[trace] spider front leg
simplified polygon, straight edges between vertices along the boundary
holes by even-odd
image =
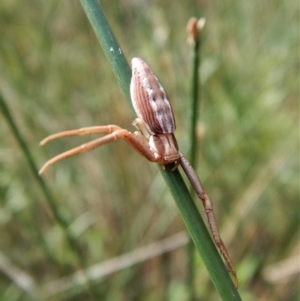
[[[73,130],[64,131],[54,134],[50,135],[44,139],[40,142],[40,146],[42,146],[49,142],[49,141],[65,137],[76,136],[94,134],[107,133],[111,133],[121,129],[123,129],[118,126],[114,125],[109,125],[105,126],[94,126],[81,128]]]
[[[64,137],[93,134],[106,133],[109,135],[88,142],[56,156],[45,163],[40,170],[38,174],[43,174],[47,169],[50,166],[62,160],[80,153],[86,152],[118,139],[123,139],[130,145],[140,154],[150,161],[155,162],[159,161],[160,158],[157,158],[149,148],[147,142],[144,138],[134,134],[127,130],[120,127],[116,125],[108,125],[106,126],[97,126],[84,128],[73,130],[66,131],[54,134],[49,136],[41,141],[40,145],[44,145],[48,142],[55,139]]]

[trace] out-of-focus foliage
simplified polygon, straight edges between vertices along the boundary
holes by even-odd
[[[190,16],[205,17],[207,22],[203,33],[201,74],[202,88],[199,133],[200,144],[198,173],[213,202],[224,240],[235,263],[240,281],[240,292],[243,300],[298,300],[299,269],[297,270],[299,246],[299,75],[297,21],[300,11],[296,1],[265,0],[261,1],[151,1],[109,0],[102,3],[105,12],[128,59],[134,56],[144,58],[159,77],[170,97],[176,117],[177,127],[176,135],[182,151],[187,154],[189,150],[189,89],[191,81],[191,50],[186,42],[185,26]],[[0,3],[0,89],[38,165],[60,152],[89,140],[94,137],[78,137],[55,141],[43,148],[38,148],[38,142],[47,135],[62,130],[92,125],[116,124],[131,130],[134,116],[119,88],[79,2],[75,1],[23,1],[7,0]],[[44,294],[49,283],[53,283],[51,300],[92,300],[91,294],[102,300],[185,300],[186,259],[184,246],[172,252],[96,280],[96,285],[74,285],[62,293],[58,294],[60,277],[71,275],[78,270],[77,261],[67,244],[65,236],[54,220],[41,192],[9,128],[1,115],[0,122],[0,300],[34,300],[37,293]],[[184,229],[176,207],[155,167],[139,156],[121,140],[99,149],[64,161],[49,169],[44,177],[56,198],[57,210],[70,224],[70,230],[76,238],[86,265],[91,266],[174,234]],[[205,300],[218,300],[215,291],[199,258],[196,269],[197,296]]]

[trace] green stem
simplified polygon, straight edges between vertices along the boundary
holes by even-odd
[[[166,170],[161,171],[165,180],[169,187],[187,228],[200,254],[207,269],[210,274],[211,278],[223,300],[241,300],[238,292],[235,288],[228,272],[219,254],[201,217],[193,200],[190,195],[188,190],[178,170],[172,172],[172,167],[166,165]]]
[[[81,0],[81,3],[94,30],[95,33],[101,45],[105,55],[110,64],[113,71],[119,84],[123,91],[127,99],[128,102],[132,107],[130,95],[130,91],[131,69],[128,63],[118,42],[115,37],[105,16],[102,10],[98,1],[94,0],[91,1]]]
[[[197,151],[199,148],[199,146],[197,142],[197,121],[200,113],[199,111],[200,103],[199,99],[200,91],[200,87],[199,82],[200,84],[199,76],[200,54],[200,36],[199,40],[196,40],[194,45],[193,54],[193,68],[192,85],[191,89],[192,93],[191,95],[192,101],[192,114],[190,132],[191,151],[190,160],[191,165],[196,169],[196,155]]]
[[[241,300],[239,295],[215,246],[212,241],[204,223],[196,207],[178,170],[172,172],[170,166],[166,166],[166,170],[161,170],[163,176],[176,202],[183,219],[190,234],[201,255],[215,285],[223,300]],[[121,49],[116,40],[97,0],[81,0],[82,5],[94,29],[105,54],[107,57],[127,99],[130,99],[129,86],[131,75],[130,68],[126,62],[125,56],[122,59],[123,52],[117,50]],[[119,61],[122,65],[117,66]]]
[[[198,149],[199,151],[199,146],[197,142],[197,122],[199,115],[200,100],[198,100],[200,92],[199,70],[200,60],[200,37],[194,41],[193,54],[193,67],[191,93],[191,111],[192,117],[191,116],[190,134],[190,162],[196,171],[196,162],[197,160],[196,155]],[[189,297],[190,301],[196,300],[195,283],[195,246],[192,240],[190,240],[187,246],[188,262],[188,270],[187,283],[189,290]],[[192,184],[190,190],[192,198],[196,197],[195,196],[195,192],[193,189]]]
[[[53,196],[45,182],[43,178],[39,176],[37,166],[29,149],[13,118],[7,105],[1,93],[0,94],[0,108],[4,117],[6,120],[24,155],[27,160],[30,169],[35,179],[42,190],[42,191],[54,217],[54,218],[60,226],[67,239],[70,249],[76,258],[77,262],[79,268],[84,270],[85,262],[81,252],[80,248],[75,239],[70,232],[68,223],[63,216],[59,213]],[[95,294],[87,278],[86,289],[92,299]]]
[[[26,158],[30,169],[35,179],[41,188],[47,200],[47,202],[50,207],[53,214],[61,226],[67,227],[67,223],[59,213],[56,209],[56,205],[54,199],[43,178],[38,175],[38,168],[24,139],[19,131],[18,127],[14,121],[14,119],[11,114],[9,109],[2,95],[0,93],[0,106],[2,113],[8,124],[11,130]]]

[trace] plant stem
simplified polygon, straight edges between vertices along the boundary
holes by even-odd
[[[201,34],[199,38],[194,40],[193,49],[193,54],[192,67],[193,67],[191,91],[191,113],[192,115],[190,129],[190,163],[196,171],[196,163],[197,161],[196,154],[199,149],[199,145],[197,139],[197,122],[199,115],[200,100],[198,99],[200,93],[199,76],[200,54],[200,45]],[[190,301],[196,300],[195,283],[195,246],[191,238],[187,246],[188,262],[188,270],[187,283],[189,290],[189,295]],[[191,196],[194,198],[195,196],[195,192],[191,184],[190,189]]]
[[[211,239],[209,234],[203,221],[178,170],[172,171],[170,166],[166,166],[165,170],[161,170],[163,176],[176,202],[183,219],[190,234],[202,257],[214,283],[223,300],[227,301],[232,300],[241,300],[239,295],[233,284],[233,283],[217,250]],[[118,51],[122,48],[118,44],[113,34],[101,8],[97,0],[81,0],[82,5],[94,29],[105,54],[107,57],[126,97],[130,100],[129,86],[131,75],[130,68],[127,63],[122,51]],[[120,61],[120,66],[117,65]]]
[[[82,269],[84,274],[85,261],[79,246],[76,240],[70,232],[69,228],[69,224],[67,220],[63,217],[57,209],[57,206],[54,198],[43,178],[39,176],[37,166],[33,157],[29,149],[25,140],[19,130],[1,93],[0,94],[0,109],[20,147],[24,155],[27,160],[29,167],[36,181],[40,187],[44,195],[48,205],[49,206],[54,218],[61,228],[67,240],[69,247],[73,254],[76,258],[77,264],[79,269]],[[87,278],[86,285],[86,289],[92,300],[96,294]]]

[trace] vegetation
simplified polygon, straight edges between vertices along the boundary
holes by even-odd
[[[199,136],[198,173],[213,202],[223,239],[235,263],[240,282],[239,291],[243,300],[299,300],[297,258],[299,246],[299,67],[297,47],[298,41],[296,25],[299,13],[297,4],[291,1],[267,0],[259,2],[235,1],[201,3],[194,1],[163,2],[114,1],[102,3],[105,13],[127,58],[138,56],[146,61],[160,78],[169,95],[176,115],[177,127],[176,135],[183,153],[189,154],[190,99],[192,49],[186,44],[186,23],[191,16],[204,16],[207,21],[202,38],[200,78],[202,82],[200,116],[197,132]],[[174,238],[177,245],[161,255],[148,255],[152,258],[132,265],[128,261],[141,260],[139,254],[147,254],[145,249],[130,256],[129,252],[173,236],[185,229],[182,219],[157,167],[139,156],[121,140],[92,152],[66,160],[49,169],[43,178],[51,195],[48,201],[5,119],[1,117],[0,190],[1,195],[0,222],[1,247],[0,262],[0,300],[113,300],[188,300],[186,241],[185,233]],[[94,137],[79,137],[55,141],[41,149],[37,142],[48,135],[62,130],[92,125],[117,124],[132,131],[131,121],[135,118],[113,74],[79,2],[62,1],[38,2],[1,1],[0,38],[1,93],[24,140],[38,166],[58,153],[90,140]],[[202,300],[220,300],[209,278],[201,258],[197,255],[195,265],[196,297]],[[87,267],[93,268],[95,278],[87,282],[90,273]],[[117,263],[109,260],[124,254]],[[82,267],[86,273],[75,275]]]

